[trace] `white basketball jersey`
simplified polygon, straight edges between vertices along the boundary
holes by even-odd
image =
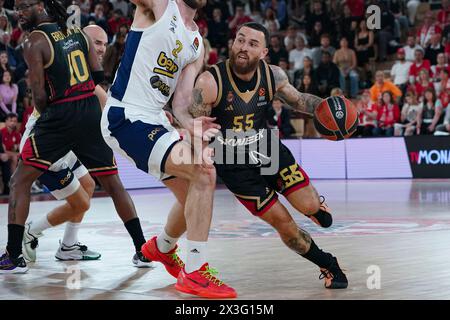
[[[202,46],[202,38],[198,31],[191,31],[185,26],[175,0],[169,0],[168,5],[162,17],[150,27],[142,29],[132,27],[127,36],[124,53],[115,76],[114,82],[110,90],[112,97],[124,103],[127,113],[145,115],[159,113],[169,100],[175,90],[178,79],[184,67],[200,58]]]

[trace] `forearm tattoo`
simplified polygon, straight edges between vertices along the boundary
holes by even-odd
[[[306,254],[309,250],[312,242],[311,236],[305,231],[301,229],[298,229],[298,231],[297,236],[289,239],[285,241],[286,245],[292,250],[301,255],[302,255]]]
[[[322,98],[314,95],[300,92],[293,87],[289,82],[289,80],[285,72],[279,67],[270,65],[274,76],[275,84],[277,91],[277,95],[282,99],[289,105],[297,110],[305,112],[312,113],[322,100]]]
[[[203,90],[199,88],[194,88],[192,94],[192,102],[188,109],[190,114],[195,118],[202,116],[209,116],[211,113],[211,106],[205,105],[203,99],[202,94]]]

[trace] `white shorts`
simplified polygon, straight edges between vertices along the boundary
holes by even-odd
[[[139,169],[161,180],[170,177],[164,173],[165,163],[174,145],[181,140],[179,134],[176,129],[172,127],[163,110],[157,111],[145,115],[135,111],[139,107],[127,105],[111,97],[109,97],[102,115],[101,124],[101,128],[103,136],[107,144],[115,151],[119,153],[128,159]]]

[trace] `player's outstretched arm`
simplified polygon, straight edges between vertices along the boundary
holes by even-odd
[[[44,50],[50,50],[47,39],[39,33],[31,33],[30,37],[24,42],[24,58],[28,66],[32,93],[36,109],[41,113],[44,111],[47,106],[47,94],[45,90],[44,59]]]
[[[310,94],[300,92],[293,87],[289,82],[289,80],[285,72],[279,66],[269,65],[273,73],[276,87],[276,92],[280,98],[281,98],[289,105],[299,111],[308,113],[313,114],[314,110],[320,103],[323,99],[317,96]]]

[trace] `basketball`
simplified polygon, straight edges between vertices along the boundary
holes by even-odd
[[[329,140],[337,141],[349,138],[355,131],[358,125],[358,114],[356,106],[349,100],[342,96],[337,97],[329,97],[323,100],[315,110],[314,115],[314,123],[315,127],[321,136]]]

